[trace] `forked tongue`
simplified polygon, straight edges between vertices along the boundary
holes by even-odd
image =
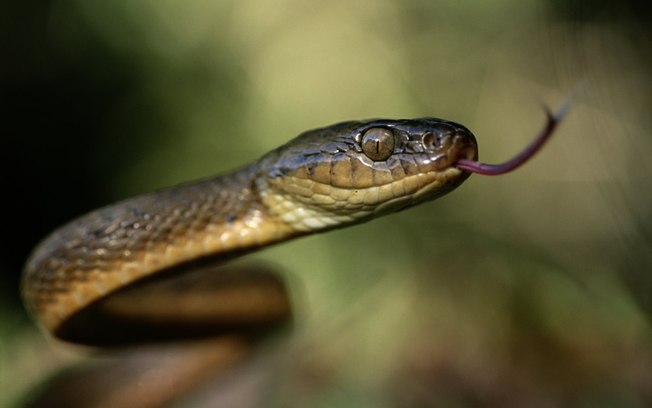
[[[550,138],[556,128],[568,111],[571,105],[570,100],[564,103],[556,114],[553,114],[546,108],[547,121],[545,127],[527,147],[511,159],[505,162],[498,164],[488,164],[473,160],[463,159],[459,159],[454,166],[460,169],[479,174],[488,175],[499,175],[507,173],[520,167],[536,154]]]

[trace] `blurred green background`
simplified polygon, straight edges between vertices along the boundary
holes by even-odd
[[[483,161],[500,162],[524,146],[544,123],[542,104],[555,108],[573,94],[574,107],[550,145],[523,170],[498,178],[473,177],[447,198],[357,227],[305,239],[267,250],[259,256],[284,267],[297,294],[298,325],[265,392],[268,407],[425,407],[526,406],[643,407],[652,405],[652,226],[651,47],[650,15],[645,3],[537,0],[459,1],[218,1],[116,0],[112,1],[5,1],[0,4],[0,91],[4,221],[0,257],[0,406],[13,406],[40,381],[77,358],[77,354],[45,339],[21,308],[18,290],[20,270],[31,248],[50,230],[85,211],[141,192],[225,171],[249,162],[304,130],[350,119],[437,116],[463,123],[476,133]]]

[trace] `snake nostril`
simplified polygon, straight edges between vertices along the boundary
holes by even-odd
[[[439,143],[436,136],[432,133],[429,132],[425,134],[424,135],[422,139],[422,143],[425,149],[428,150],[434,150],[438,147]]]
[[[443,148],[448,148],[451,144],[451,133],[444,131],[440,131],[436,132],[429,132],[423,135],[422,140],[423,147],[427,150],[434,151]]]

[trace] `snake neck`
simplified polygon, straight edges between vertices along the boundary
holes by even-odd
[[[296,236],[298,232],[266,206],[262,198],[265,186],[256,181],[260,173],[259,167],[252,165],[231,174],[154,192],[117,203],[89,213],[66,225],[45,239],[35,250],[27,263],[23,277],[22,290],[28,307],[48,329],[54,330],[75,311],[114,291],[131,283],[180,264],[208,257],[224,259]]]
[[[273,189],[260,165],[254,164],[229,175],[208,181],[208,188],[212,191],[211,195],[220,197],[213,203],[215,216],[211,222],[207,224],[206,234],[219,243],[219,248],[208,252],[226,252],[244,250],[250,251],[255,248],[301,235],[302,231],[287,221],[284,216],[285,210],[276,206],[271,198],[275,196]]]

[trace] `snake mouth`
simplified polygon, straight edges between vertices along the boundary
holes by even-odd
[[[457,164],[458,164],[460,160],[475,161],[478,157],[478,145],[473,134],[465,130],[459,130],[452,134],[444,136],[440,141],[440,146],[437,148],[444,149],[445,154],[439,157],[442,167],[451,167],[458,168]]]

